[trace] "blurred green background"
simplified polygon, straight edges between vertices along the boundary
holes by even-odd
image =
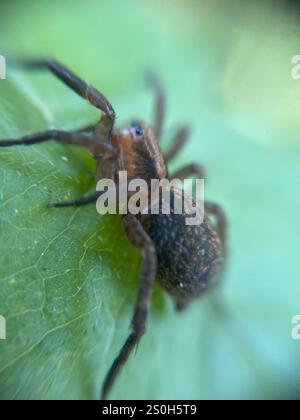
[[[122,124],[136,116],[151,122],[153,107],[153,92],[145,85],[145,74],[152,68],[160,75],[168,93],[168,111],[162,145],[166,148],[177,126],[187,123],[193,127],[191,140],[170,168],[175,169],[192,161],[204,163],[207,172],[206,197],[224,206],[229,222],[229,257],[226,275],[216,295],[225,312],[215,305],[211,295],[197,301],[181,316],[176,313],[170,298],[156,286],[147,334],[125,368],[111,396],[123,399],[207,399],[298,398],[300,394],[300,342],[291,339],[291,318],[300,311],[299,242],[300,222],[299,218],[300,140],[299,135],[300,81],[291,78],[291,58],[300,52],[299,10],[296,2],[268,2],[169,0],[138,1],[122,0],[0,1],[0,53],[9,56],[54,56],[108,96],[117,111],[117,123]],[[97,399],[104,375],[126,337],[137,289],[141,257],[127,242],[118,216],[99,217],[93,208],[55,210],[46,208],[49,203],[81,195],[94,188],[93,161],[85,151],[50,143],[28,148],[0,149],[0,314],[7,318],[7,341],[0,341],[0,399]],[[98,113],[52,77],[44,74],[31,75],[8,67],[6,81],[0,81],[0,138],[8,138],[52,127],[75,128],[98,118]]]

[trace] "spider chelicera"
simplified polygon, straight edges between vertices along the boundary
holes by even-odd
[[[131,325],[131,332],[109,370],[103,383],[102,398],[106,399],[116,379],[131,353],[145,332],[154,280],[157,279],[163,288],[173,297],[178,310],[185,308],[192,300],[198,297],[214,285],[219,277],[223,266],[225,251],[226,220],[220,206],[206,201],[203,221],[200,225],[190,226],[185,225],[185,213],[177,214],[171,209],[171,214],[141,215],[126,214],[121,216],[128,239],[143,254],[143,262],[141,267],[139,289]],[[182,148],[188,137],[188,129],[184,127],[178,131],[170,148],[166,153],[162,153],[159,146],[165,110],[165,94],[159,82],[153,77],[152,84],[156,93],[156,100],[154,124],[152,128],[141,122],[134,121],[129,127],[118,129],[114,128],[115,118],[115,111],[106,97],[95,88],[87,84],[63,65],[52,59],[24,60],[21,65],[30,69],[47,69],[74,91],[101,111],[101,117],[98,123],[72,131],[50,130],[25,136],[19,139],[0,140],[0,147],[31,145],[52,140],[65,144],[86,147],[98,161],[96,176],[97,180],[105,178],[113,179],[117,184],[119,171],[127,171],[129,180],[140,178],[150,184],[151,179],[176,178],[182,179],[195,175],[199,178],[204,178],[203,167],[197,164],[191,164],[178,171],[170,177],[168,173],[167,164]],[[95,203],[99,196],[98,192],[73,201],[53,204],[51,207],[61,208]],[[208,214],[215,216],[215,224],[210,221]]]

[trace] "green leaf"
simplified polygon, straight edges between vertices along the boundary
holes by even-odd
[[[118,124],[138,116],[150,122],[153,95],[142,82],[147,69],[154,67],[166,84],[168,95],[168,112],[163,147],[167,145],[175,126],[190,122],[194,129],[190,143],[172,165],[172,169],[192,161],[203,162],[207,169],[207,197],[223,205],[229,219],[229,260],[220,291],[193,303],[184,314],[177,314],[169,297],[156,285],[148,330],[135,355],[131,357],[112,393],[115,398],[179,399],[224,398],[263,398],[296,397],[300,391],[299,344],[291,339],[291,319],[299,310],[299,220],[297,216],[300,203],[294,180],[299,179],[298,98],[300,83],[290,78],[290,58],[297,53],[298,26],[288,11],[268,5],[243,9],[233,2],[231,11],[215,2],[209,7],[206,2],[133,2],[65,2],[63,14],[58,0],[47,3],[32,1],[4,4],[0,19],[1,48],[14,55],[53,55],[100,89],[110,98],[118,113]],[[48,209],[48,203],[79,197],[95,188],[94,162],[86,151],[49,142],[38,146],[0,149],[0,314],[7,319],[7,340],[0,341],[0,399],[89,399],[98,398],[103,378],[127,336],[137,290],[141,256],[127,241],[118,216],[99,216],[93,206],[77,209]],[[8,80],[0,80],[0,138],[15,137],[52,127],[73,129],[99,118],[98,113],[49,75],[31,75],[8,68]]]

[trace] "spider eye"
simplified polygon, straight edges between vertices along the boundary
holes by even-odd
[[[143,130],[141,126],[137,123],[133,123],[132,126],[132,128],[134,128],[136,136],[139,137],[143,137]]]

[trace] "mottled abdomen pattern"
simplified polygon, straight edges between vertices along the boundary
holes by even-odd
[[[201,225],[190,226],[186,225],[186,217],[190,217],[188,213],[179,214],[175,214],[171,205],[171,213],[168,215],[164,214],[152,215],[143,220],[144,227],[154,243],[157,252],[158,264],[157,280],[175,299],[179,307],[184,306],[191,300],[197,297],[213,286],[218,279],[223,263],[223,246],[211,222],[205,214]]]

